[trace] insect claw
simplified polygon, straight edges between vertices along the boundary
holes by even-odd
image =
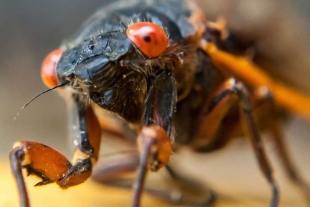
[[[53,183],[53,181],[49,179],[43,179],[42,181],[37,183],[37,184],[34,185],[35,187],[40,186],[46,185],[52,183]]]

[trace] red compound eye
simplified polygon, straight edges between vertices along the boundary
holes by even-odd
[[[156,57],[162,54],[167,47],[168,45],[168,39],[166,34],[162,27],[156,24],[149,22],[139,22],[129,26],[126,32],[126,33],[128,37],[140,50],[144,54],[149,57]]]
[[[49,88],[51,88],[57,85],[58,85],[58,81],[56,71],[56,67],[63,53],[63,51],[61,50],[54,50],[46,57],[42,64],[41,71],[41,77],[45,85]]]

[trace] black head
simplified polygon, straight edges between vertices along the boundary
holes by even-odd
[[[137,64],[130,60],[144,60],[145,57],[137,50],[133,44],[127,37],[125,33],[121,31],[111,32],[96,36],[85,40],[73,47],[65,51],[60,59],[56,70],[59,81],[70,80],[72,86],[78,93],[85,94],[96,104],[103,108],[117,113],[128,121],[135,122],[140,120],[143,112],[143,105],[147,88],[145,73],[137,67]]]

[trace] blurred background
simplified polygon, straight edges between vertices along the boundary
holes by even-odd
[[[66,138],[67,134],[66,108],[64,102],[55,91],[39,98],[28,107],[14,123],[13,118],[22,106],[33,96],[46,89],[40,78],[40,69],[41,63],[47,54],[58,47],[62,42],[76,31],[81,23],[108,0],[43,1],[39,0],[17,1],[9,1],[1,0],[0,5],[0,61],[1,65],[0,76],[0,184],[0,206],[17,206],[18,201],[15,185],[11,176],[8,161],[8,156],[14,142],[18,140],[31,140],[41,142],[56,149],[70,157],[69,143]],[[296,89],[310,95],[310,26],[309,22],[310,14],[310,2],[301,0],[259,0],[198,0],[210,20],[215,20],[219,14],[227,18],[229,28],[242,38],[250,40],[255,38],[257,51],[256,62],[266,70],[269,74]],[[216,206],[267,206],[271,195],[269,187],[261,175],[250,147],[245,139],[236,140],[224,150],[206,155],[196,155],[185,149],[173,156],[171,162],[184,173],[199,179],[219,193],[219,202]],[[37,180],[27,179],[32,203],[37,206],[130,206],[131,192],[112,188],[102,187],[89,181],[85,184],[65,191],[58,189],[55,185],[39,188],[32,187]],[[310,135],[310,122],[302,119],[297,116],[293,116],[290,122],[284,124],[285,132],[293,157],[303,174],[310,184],[310,164],[309,159]],[[267,151],[270,156],[281,191],[281,206],[305,206],[304,202],[295,189],[286,180],[274,156],[275,152],[266,139]],[[146,197],[143,201],[146,206],[168,206],[150,197]]]

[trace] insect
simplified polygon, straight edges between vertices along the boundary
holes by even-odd
[[[219,23],[215,24],[207,21],[202,11],[191,1],[166,0],[134,0],[114,3],[100,10],[86,22],[73,38],[49,55],[43,63],[42,76],[44,83],[52,90],[56,88],[65,95],[74,118],[72,129],[77,148],[72,162],[55,150],[42,144],[29,141],[20,141],[15,143],[10,155],[12,170],[18,186],[21,206],[30,206],[21,168],[42,179],[37,186],[55,183],[61,187],[66,188],[82,183],[91,176],[92,170],[99,156],[101,133],[100,121],[102,117],[94,113],[103,109],[117,115],[122,120],[127,123],[126,127],[137,133],[136,138],[139,154],[138,164],[133,164],[137,171],[137,176],[133,186],[134,195],[132,203],[133,207],[141,206],[140,202],[147,171],[156,171],[165,167],[173,178],[184,181],[169,165],[169,159],[176,146],[188,145],[198,152],[208,152],[222,148],[233,138],[239,135],[241,126],[245,128],[245,132],[252,145],[261,170],[272,190],[271,206],[276,207],[279,202],[279,191],[259,134],[262,129],[270,131],[289,178],[301,189],[310,201],[310,192],[307,185],[296,171],[288,154],[278,126],[278,104],[286,109],[310,116],[310,98],[272,80],[245,57],[237,57],[226,52],[239,53],[245,50]],[[206,200],[202,201],[189,200],[184,197],[172,198],[157,194],[172,203],[205,206],[215,199],[206,192]],[[125,163],[120,162],[110,175],[128,170]],[[101,171],[92,175],[98,180],[108,176]],[[107,170],[109,165],[102,168]]]

